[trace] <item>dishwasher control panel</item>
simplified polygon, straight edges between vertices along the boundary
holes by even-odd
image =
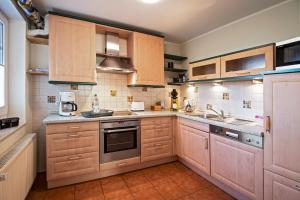
[[[233,130],[226,128],[213,125],[210,125],[210,133],[228,138],[229,139],[238,141],[242,143],[257,147],[262,148],[263,148],[263,137],[261,136],[251,134],[234,130]]]

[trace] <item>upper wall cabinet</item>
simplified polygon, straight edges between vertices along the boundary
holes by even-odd
[[[95,36],[96,32],[94,23],[87,22],[59,16],[51,15],[49,17],[49,83],[71,83],[92,84],[96,84],[96,67]]]
[[[189,65],[189,79],[192,80],[200,80],[211,79],[220,78],[220,57],[212,59],[196,62]]]
[[[274,50],[274,46],[273,45],[269,45],[269,46],[262,47],[250,50],[243,51],[238,53],[236,53],[221,57],[221,77],[229,77],[242,76],[255,75],[263,71],[269,70],[273,70],[274,62],[274,58],[273,54]]]
[[[154,36],[135,32],[128,38],[128,53],[132,60],[133,65],[137,71],[135,73],[128,75],[128,86],[163,86],[164,84],[164,42],[163,38]]]

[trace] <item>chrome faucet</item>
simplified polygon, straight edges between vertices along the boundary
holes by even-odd
[[[211,110],[212,111],[218,115],[219,118],[220,116],[223,120],[225,117],[224,110],[220,110],[220,113],[213,109],[212,105],[211,104],[207,104],[207,110]]]

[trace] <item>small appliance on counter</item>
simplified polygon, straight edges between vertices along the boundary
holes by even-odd
[[[73,92],[60,92],[59,94],[60,98],[59,107],[59,115],[64,116],[75,116],[76,114],[77,108],[77,104],[75,102],[75,93]]]
[[[173,111],[177,111],[179,108],[178,99],[177,95],[178,97],[178,91],[177,93],[176,89],[173,89],[171,93],[171,110]]]
[[[15,127],[19,125],[19,118],[17,117],[14,117],[10,118],[6,118],[0,119],[0,130],[3,129],[8,128]]]
[[[134,102],[134,100],[131,104],[131,111],[144,111],[145,109],[145,107],[144,102]]]

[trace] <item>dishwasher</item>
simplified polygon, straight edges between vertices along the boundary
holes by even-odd
[[[210,134],[211,172],[211,176],[236,191],[240,195],[235,198],[244,199],[241,196],[245,197],[247,199],[263,199],[263,135],[255,134],[251,134],[222,127],[210,125]]]

